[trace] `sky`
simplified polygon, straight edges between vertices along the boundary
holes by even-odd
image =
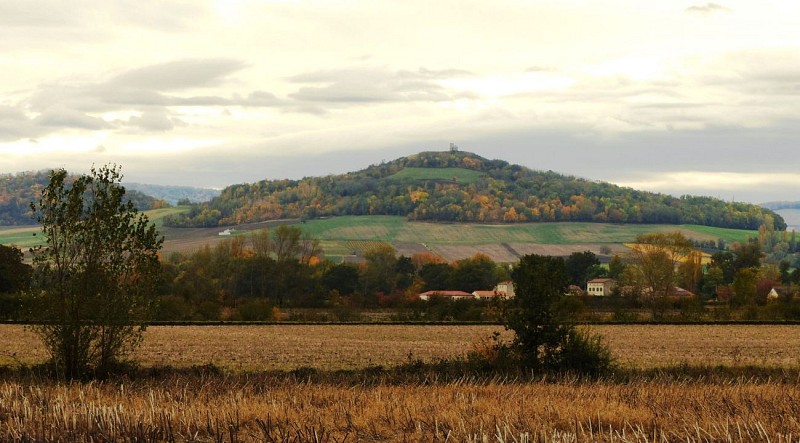
[[[62,167],[80,174],[94,165],[118,164],[129,182],[221,188],[230,184],[348,172],[422,151],[446,150],[452,142],[464,151],[525,166],[674,195],[703,195],[753,203],[800,198],[800,2],[789,0],[650,1],[628,0],[291,1],[3,0],[0,4],[0,174]]]

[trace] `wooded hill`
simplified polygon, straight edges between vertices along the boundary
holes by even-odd
[[[41,190],[49,184],[49,171],[38,171],[34,172],[22,172],[15,174],[0,174],[0,226],[19,225],[31,225],[36,223],[30,207],[30,202],[40,197]],[[126,197],[134,202],[135,207],[142,211],[152,209],[156,209],[167,206],[166,202],[154,198],[134,190],[126,190]]]
[[[771,219],[778,230],[786,229],[782,218],[770,210],[752,204],[727,202],[710,197],[674,196],[639,191],[610,184],[568,176],[549,171],[538,171],[499,160],[489,160],[468,152],[425,152],[372,166],[356,172],[297,180],[266,180],[255,183],[229,186],[209,202],[193,206],[191,211],[164,219],[166,225],[176,227],[206,227],[237,224],[283,218],[313,218],[344,215],[402,215],[412,220],[450,222],[510,223],[527,222],[578,221],[624,223],[692,224],[753,230]]]

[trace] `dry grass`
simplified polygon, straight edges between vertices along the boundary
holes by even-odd
[[[760,363],[795,367],[772,378],[696,377],[692,379],[660,375],[615,381],[560,378],[528,382],[473,378],[447,379],[430,372],[406,379],[376,372],[365,378],[335,375],[314,377],[249,372],[220,374],[198,369],[84,383],[65,383],[7,375],[0,376],[0,441],[56,441],[303,442],[376,441],[565,442],[708,442],[791,442],[800,439],[800,389],[794,356],[800,355],[800,326],[596,326],[592,331],[605,334],[619,359],[628,366],[654,367],[682,362],[697,364],[730,364]],[[310,366],[325,369],[365,367],[370,364],[391,365],[406,362],[409,351],[424,361],[463,354],[477,340],[498,328],[485,326],[209,326],[205,327],[151,327],[137,356],[144,365],[190,366],[212,363],[234,369],[282,369]],[[3,355],[34,362],[45,359],[33,335],[18,326],[0,325]]]
[[[503,331],[501,326],[413,326],[379,325],[276,325],[272,326],[197,326],[151,327],[146,331],[144,343],[134,356],[143,366],[164,366],[187,367],[210,364],[234,370],[288,370],[303,367],[332,370],[361,368],[373,365],[392,366],[408,362],[409,356],[428,362],[443,358],[460,357],[472,349],[473,344],[497,331]],[[800,367],[800,326],[719,325],[649,326],[621,325],[617,326],[593,326],[590,331],[604,335],[614,355],[623,366],[647,369],[685,363],[691,365],[756,365],[782,367]],[[46,354],[34,335],[21,326],[0,325],[0,364],[26,363],[33,364],[45,361]]]
[[[527,442],[531,441],[664,442],[680,441],[791,442],[800,437],[800,386],[792,383],[688,383],[671,381],[585,382],[570,380],[524,383],[466,380],[445,383],[383,384],[308,383],[287,377],[198,375],[142,380],[63,384],[48,382],[22,383],[14,381],[0,382],[0,438],[4,441],[283,441],[418,441]]]

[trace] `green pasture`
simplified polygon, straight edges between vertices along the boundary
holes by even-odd
[[[43,244],[43,240],[41,236],[41,231],[39,226],[8,226],[6,227],[0,227],[0,244],[7,245],[14,245],[22,249],[26,249],[38,245]],[[168,215],[188,211],[189,207],[185,206],[183,207],[176,207],[145,211],[143,212],[160,231],[163,227],[163,218]]]
[[[390,179],[404,181],[438,180],[455,181],[459,183],[469,184],[475,182],[481,178],[484,174],[478,171],[460,168],[426,168],[408,167],[388,177]]]
[[[5,245],[13,245],[21,249],[26,250],[31,247],[41,244],[40,228],[37,226],[28,226],[20,227],[15,226],[11,227],[4,227],[0,228],[0,244]]]
[[[756,235],[756,231],[738,230],[692,225],[648,225],[565,222],[559,223],[533,223],[506,225],[458,224],[411,222],[400,216],[345,216],[309,221],[301,225],[302,229],[317,238],[328,241],[366,240],[392,242],[451,244],[488,244],[511,243],[566,244],[604,243],[624,243],[633,241],[637,235],[658,232],[669,232],[678,231],[695,240],[716,240],[721,238],[729,243],[746,241],[747,237]]]

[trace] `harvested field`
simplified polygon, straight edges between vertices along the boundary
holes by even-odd
[[[0,380],[0,439],[4,441],[93,441],[294,442],[395,441],[428,442],[436,441],[503,442],[709,442],[794,442],[800,433],[800,387],[795,383],[738,381],[721,383],[636,380],[624,383],[559,380],[525,383],[507,383],[464,379],[445,383],[430,380],[423,383],[318,383],[286,377],[254,376],[225,376],[202,374],[167,375],[160,378],[62,384],[45,381]]]
[[[460,245],[454,244],[436,244],[431,246],[431,250],[448,261],[455,261],[470,258],[480,253],[488,256],[494,261],[498,263],[514,263],[519,260],[519,256],[512,250],[503,244]]]
[[[580,253],[585,251],[589,251],[599,256],[602,256],[601,247],[606,246],[611,250],[611,254],[625,254],[629,250],[623,245],[611,243],[609,244],[565,244],[561,245],[555,244],[547,244],[513,243],[509,245],[520,255],[535,254],[553,256],[568,256],[573,253]]]
[[[319,369],[354,369],[373,365],[392,366],[408,362],[409,357],[427,362],[461,356],[472,349],[474,344],[503,329],[499,326],[314,325],[270,325],[266,326],[181,326],[148,328],[142,347],[136,353],[135,358],[144,366],[166,365],[184,367],[211,363],[234,370],[288,370],[300,367],[313,367]],[[589,328],[605,337],[620,364],[627,367],[644,368],[662,367],[685,363],[692,365],[760,365],[793,368],[800,366],[800,326],[742,325],[660,325],[602,325]],[[15,325],[0,325],[0,364],[24,363],[29,364],[44,362],[46,355],[33,333]]]

